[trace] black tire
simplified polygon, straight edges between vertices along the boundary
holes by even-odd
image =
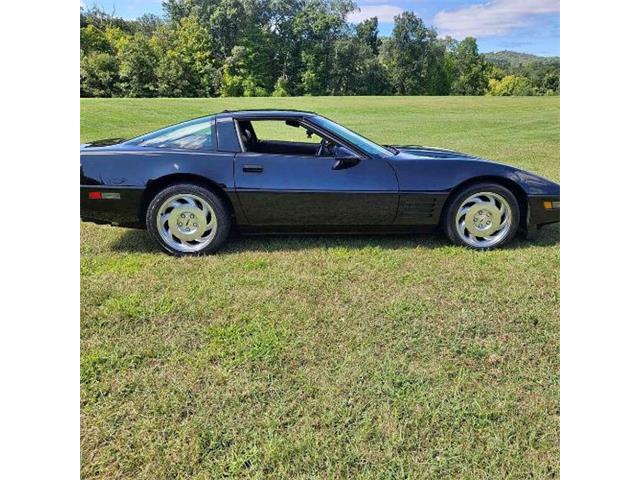
[[[465,188],[453,195],[444,213],[443,220],[443,228],[448,238],[456,245],[462,245],[472,249],[485,250],[499,248],[511,241],[518,231],[520,220],[520,210],[518,201],[512,191],[498,184],[492,183],[477,183]],[[503,198],[507,202],[511,212],[511,222],[503,236],[495,243],[486,247],[475,244],[471,244],[469,240],[460,234],[457,228],[456,221],[456,216],[463,203],[472,196],[482,192],[488,192],[496,194]]]
[[[215,194],[206,188],[195,184],[177,184],[168,187],[159,192],[151,201],[146,213],[146,227],[150,236],[165,252],[177,256],[195,256],[211,254],[219,249],[226,241],[229,235],[231,227],[231,216],[224,202]],[[217,223],[216,231],[210,230],[210,236],[207,240],[206,246],[202,247],[198,246],[192,248],[200,248],[195,251],[184,251],[169,243],[173,237],[165,240],[159,230],[157,222],[158,211],[168,199],[179,195],[191,195],[206,201]],[[181,242],[184,246],[180,248],[187,248],[188,242]]]

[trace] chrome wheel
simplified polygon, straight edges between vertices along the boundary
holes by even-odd
[[[470,246],[478,248],[489,248],[498,244],[508,235],[513,220],[511,207],[505,198],[494,192],[479,192],[470,196],[463,201],[456,214],[456,229],[462,240]]]
[[[158,211],[156,219],[157,230],[164,242],[172,248],[181,252],[196,252],[205,248],[214,238],[218,227],[217,220],[213,207],[202,197],[192,194],[177,194],[164,201]]]

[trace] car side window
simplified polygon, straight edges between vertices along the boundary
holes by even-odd
[[[322,138],[295,119],[237,119],[238,135],[246,152],[279,155],[310,156],[322,156]]]
[[[164,148],[194,150],[213,150],[212,124],[210,118],[193,120],[169,127],[139,138],[136,143],[138,146],[160,148]]]

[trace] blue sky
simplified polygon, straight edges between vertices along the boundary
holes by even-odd
[[[360,11],[351,15],[350,19],[355,22],[374,16],[380,19],[380,30],[383,35],[388,35],[393,27],[393,17],[404,10],[411,10],[421,17],[427,25],[434,25],[441,35],[450,35],[459,39],[469,36],[477,37],[481,52],[512,50],[547,56],[559,55],[560,37],[559,0],[357,0]],[[161,0],[82,0],[85,5],[97,5],[109,12],[115,11],[117,15],[126,18],[135,18],[145,13],[163,14]]]

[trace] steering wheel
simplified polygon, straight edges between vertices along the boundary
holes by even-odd
[[[331,156],[333,153],[333,143],[326,139],[322,139],[316,153],[316,156]]]

